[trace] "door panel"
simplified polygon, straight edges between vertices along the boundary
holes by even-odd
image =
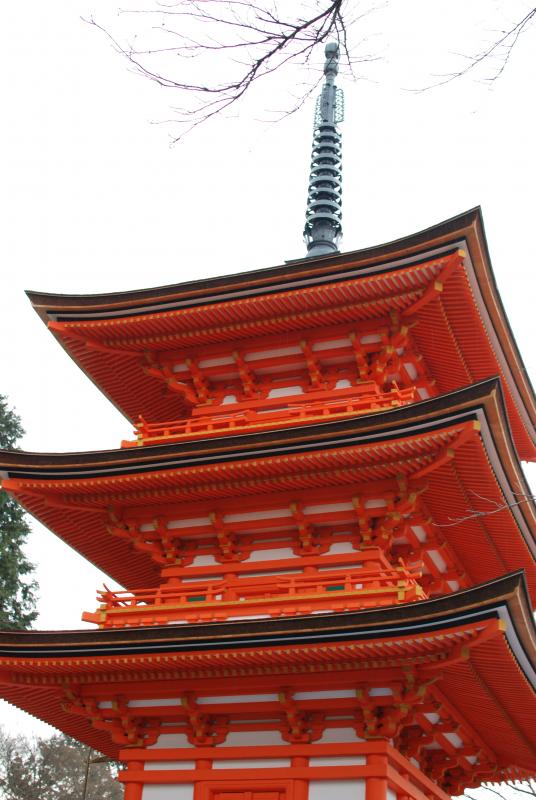
[[[212,800],[286,800],[286,792],[283,790],[251,790],[239,791],[222,789],[224,790],[217,790],[212,793]]]

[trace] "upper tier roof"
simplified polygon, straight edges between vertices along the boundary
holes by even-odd
[[[417,322],[410,332],[441,394],[496,375],[500,375],[516,448],[521,458],[536,458],[536,401],[500,300],[489,258],[480,209],[473,210],[421,232],[384,245],[353,252],[294,261],[274,268],[158,288],[101,295],[58,295],[29,292],[32,304],[73,359],[124,414],[133,421],[141,414],[150,422],[174,420],[189,412],[182,395],[167,391],[144,371],[151,360],[171,351],[186,360],[219,352],[224,345],[232,351],[248,340],[292,332],[305,333],[323,327],[385,319],[394,312],[406,322]],[[464,252],[454,265],[446,261],[461,248]]]
[[[167,513],[198,516],[256,497],[264,503],[280,494],[289,501],[317,495],[323,490],[359,492],[371,484],[383,488],[402,479],[417,490],[426,485],[425,501],[436,526],[458,557],[471,585],[523,567],[536,604],[536,515],[508,430],[499,382],[490,380],[480,385],[387,412],[343,422],[334,422],[254,435],[231,436],[197,442],[94,453],[62,454],[35,454],[20,452],[0,452],[0,472],[4,486],[33,514],[89,560],[130,589],[155,585],[159,579],[159,569],[146,551],[133,550],[128,540],[110,536],[110,527],[144,514],[149,520]],[[471,516],[468,506],[483,510]],[[464,522],[452,524],[453,517]]]

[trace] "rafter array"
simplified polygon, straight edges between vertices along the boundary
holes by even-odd
[[[144,352],[145,374],[163,381],[170,391],[180,394],[188,405],[189,413],[164,423],[153,423],[140,417],[137,428],[137,442],[141,444],[201,435],[213,431],[225,432],[236,428],[280,424],[287,418],[291,422],[306,418],[351,414],[400,405],[435,394],[434,383],[427,375],[422,359],[415,349],[409,332],[414,323],[402,322],[397,311],[393,311],[388,321],[356,331],[355,327],[339,326],[320,334],[311,332],[301,337],[269,337],[263,341],[249,343],[244,350],[220,348],[188,353]]]

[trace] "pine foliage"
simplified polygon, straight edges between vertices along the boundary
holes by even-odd
[[[37,584],[31,577],[33,566],[22,551],[30,530],[23,511],[19,504],[4,491],[0,491],[0,629],[24,629],[29,627],[38,615],[35,609]],[[0,449],[16,449],[16,443],[24,433],[19,416],[8,407],[6,398],[0,394]]]

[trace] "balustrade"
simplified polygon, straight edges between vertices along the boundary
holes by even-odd
[[[151,423],[140,417],[135,429],[136,441],[122,441],[122,447],[155,444],[164,441],[177,441],[190,439],[206,438],[249,428],[285,427],[328,418],[360,415],[405,405],[419,400],[416,387],[394,388],[384,393],[373,381],[348,388],[297,395],[294,399],[266,399],[233,404],[234,409],[224,405],[199,407],[191,418],[164,422]]]
[[[98,592],[100,607],[96,613],[84,613],[83,619],[106,627],[220,620],[241,616],[277,616],[360,609],[409,602],[425,598],[426,594],[418,582],[422,574],[414,569],[400,566],[388,569],[370,569],[362,568],[292,575],[230,577],[224,580],[197,580],[189,582],[174,580],[155,589],[140,589],[132,592],[103,589]]]

